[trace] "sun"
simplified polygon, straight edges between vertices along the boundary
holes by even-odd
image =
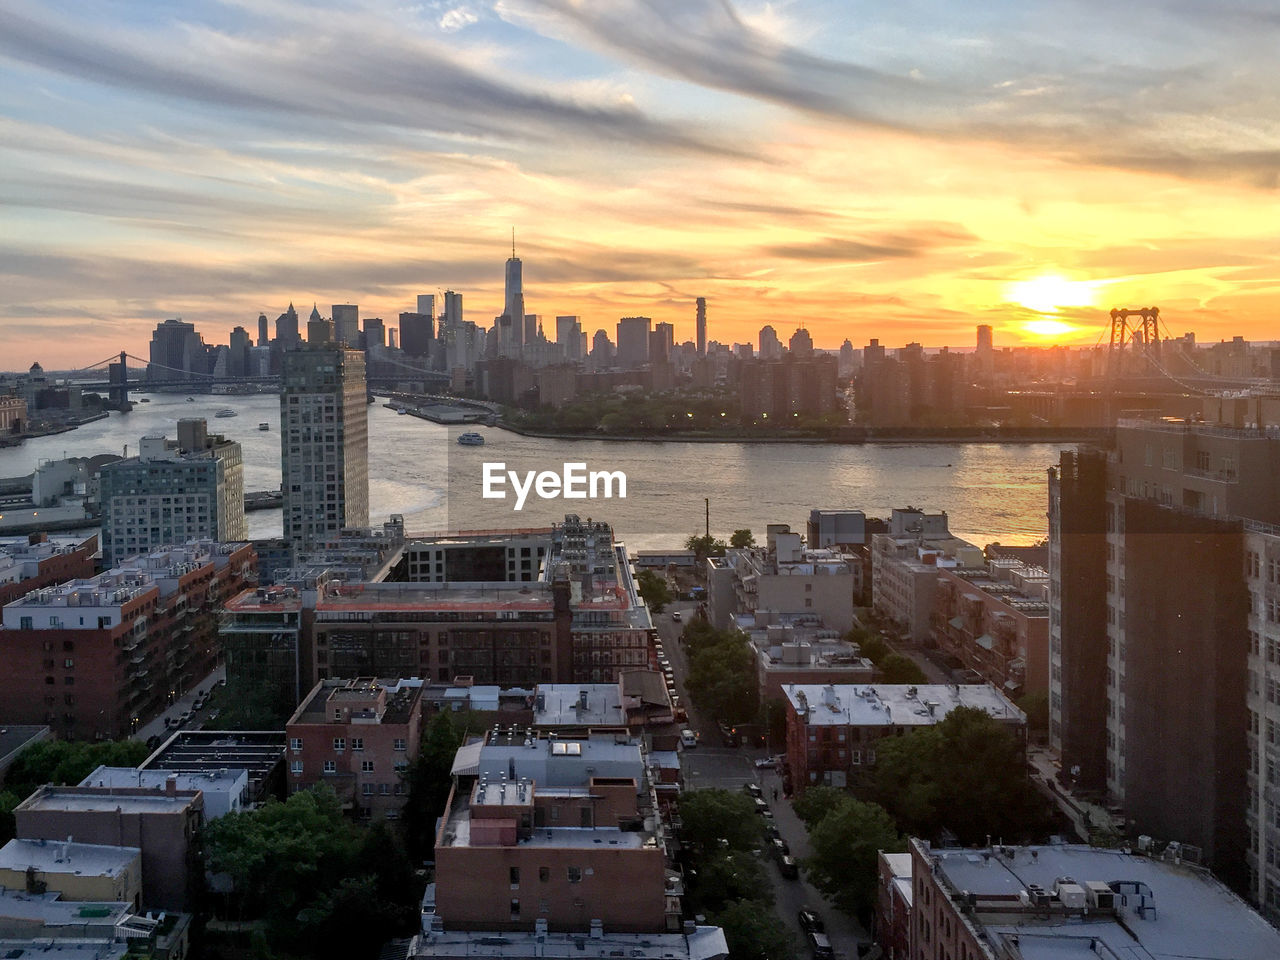
[[[1078,329],[1075,325],[1058,320],[1048,319],[1041,319],[1027,322],[1023,324],[1023,330],[1038,337],[1049,338],[1058,338],[1073,333]]]
[[[1091,306],[1095,304],[1095,284],[1090,281],[1071,280],[1057,275],[1043,275],[1029,279],[1012,283],[1006,287],[1005,295],[1008,300],[1039,313],[1055,313],[1063,307]]]

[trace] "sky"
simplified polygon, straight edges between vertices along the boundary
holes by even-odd
[[[675,323],[677,340],[693,338],[694,298],[706,296],[711,339],[750,342],[767,322],[785,339],[801,324],[827,349],[843,342],[972,346],[976,323],[993,324],[997,345],[1098,342],[1110,307],[1159,305],[1169,335],[1275,340],[1280,299],[1280,86],[1274,82],[1280,11],[1271,0],[948,2],[944,0],[499,0],[492,2],[186,0],[182,3],[0,0],[0,336],[6,368],[87,366],[123,348],[141,357],[156,323],[180,315],[214,343],[287,307],[350,302],[393,325],[420,293],[462,292],[466,318],[487,327],[502,309],[503,267],[514,227],[528,313],[580,315],[589,334],[633,314]]]

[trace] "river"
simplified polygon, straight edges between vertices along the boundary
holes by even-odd
[[[1059,444],[871,444],[861,445],[573,441],[525,437],[495,428],[478,428],[487,441],[483,447],[460,447],[451,439],[460,431],[389,410],[380,402],[369,406],[369,476],[371,521],[378,524],[394,513],[403,514],[409,532],[542,525],[571,512],[609,521],[632,549],[668,549],[704,527],[704,498],[711,498],[711,531],[720,537],[745,526],[762,539],[766,523],[784,522],[801,531],[811,508],[852,508],[880,517],[904,505],[948,511],[952,533],[977,543],[1029,544],[1047,536],[1046,468],[1057,462]],[[140,436],[160,433],[174,438],[179,417],[208,417],[209,429],[242,443],[246,491],[280,487],[279,402],[275,395],[219,396],[154,394],[127,414],[115,414],[67,433],[30,440],[18,447],[0,449],[0,476],[26,475],[42,460],[110,452],[136,454]],[[534,493],[519,513],[514,510],[514,495],[502,500],[481,498],[482,462],[501,462],[521,475],[530,470],[562,472],[563,463],[582,462],[591,470],[623,471],[627,478],[627,499],[585,501],[541,500]],[[268,537],[282,532],[279,510],[248,513],[250,537]],[[214,418],[223,407],[237,411],[235,418]]]

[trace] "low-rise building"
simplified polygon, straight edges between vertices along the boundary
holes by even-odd
[[[679,901],[667,896],[665,838],[639,740],[619,731],[580,737],[541,736],[531,731],[497,731],[459,750],[453,770],[457,778],[436,836],[436,910],[445,930],[536,932],[540,924],[553,931],[586,933],[595,922],[612,931],[656,934],[679,931]]]
[[[470,958],[490,955],[515,960],[576,960],[585,956],[624,957],[634,960],[728,960],[728,948],[722,928],[689,923],[680,933],[631,933],[606,930],[603,924],[593,924],[584,932],[550,932],[546,921],[539,919],[533,931],[517,932],[504,931],[498,938],[492,932],[447,930],[440,926],[432,926],[410,939],[389,945],[381,954],[382,960],[410,960],[434,958]],[[489,954],[496,947],[501,948],[502,954]]]
[[[174,777],[167,782],[164,790],[117,788],[43,786],[14,809],[16,832],[19,839],[132,846],[141,850],[143,908],[186,910],[194,900],[203,872],[198,850],[198,837],[203,821],[203,795],[198,791],[179,791]]]
[[[782,699],[784,686],[871,683],[876,677],[876,667],[871,661],[861,656],[858,646],[843,640],[833,631],[781,623],[747,631],[755,652],[760,695],[764,699]]]
[[[164,960],[182,960],[188,953],[190,915],[171,911],[160,912],[158,917],[138,914],[134,903],[114,901],[76,901],[61,897],[55,892],[38,892],[20,887],[0,889],[0,955],[10,958],[40,957],[55,960],[115,960],[126,955]]]
[[[171,778],[176,778],[177,790],[202,792],[204,797],[204,818],[206,823],[229,813],[239,812],[249,806],[249,772],[243,768],[225,767],[200,771],[174,771],[157,768],[108,767],[102,764],[81,781],[80,786],[106,788],[134,788],[156,790],[164,790]]]
[[[98,539],[96,535],[85,537],[78,536],[50,537],[45,534],[34,534],[29,536],[0,538],[0,607],[37,589],[73,580],[91,578],[94,574]]]
[[[1208,871],[1181,861],[1175,848],[1158,857],[1128,850],[1069,845],[1026,847],[995,846],[984,850],[934,848],[915,838],[910,843],[912,893],[909,954],[885,955],[922,960],[1025,958],[1029,960],[1066,957],[1139,957],[1167,960],[1190,957],[1241,960],[1271,960],[1280,955],[1280,933]]]
[[[935,725],[959,706],[979,709],[1012,729],[1025,740],[1026,715],[997,689],[989,685],[917,685],[895,684],[855,685],[789,685],[782,688],[787,700],[786,715],[787,756],[797,792],[816,784],[844,787],[851,773],[875,763],[877,741],[913,728]]]
[[[907,853],[888,853],[881,851],[877,859],[877,895],[874,931],[885,960],[910,960],[913,956],[910,951],[911,915],[913,893],[911,855]]]
[[[179,775],[180,789],[201,784],[201,777],[213,784],[215,795],[225,786],[227,803],[229,808],[240,781],[238,774],[243,771],[246,786],[241,794],[241,807],[257,805],[272,797],[283,798],[285,794],[285,731],[234,731],[202,729],[176,731],[138,767],[149,774],[162,773]],[[207,804],[221,810],[222,801],[215,797],[207,797]],[[217,774],[217,781],[208,781],[209,773]],[[194,778],[186,782],[180,778],[189,774]],[[213,815],[206,811],[205,818],[210,820]]]
[[[389,679],[360,678],[351,680],[327,679],[316,685],[287,723],[289,792],[308,789],[322,783],[332,787],[347,808],[356,809],[362,817],[396,818],[408,797],[404,779],[410,761],[417,756],[421,723],[421,684]]]
[[[888,532],[872,535],[872,602],[876,611],[893,622],[912,642],[921,643],[930,637],[933,622],[934,598],[939,570],[949,568],[974,568],[983,566],[983,552],[976,546],[948,534],[946,513],[930,514],[911,507],[892,511]]]
[[[1049,619],[1048,574],[1043,568],[1028,566],[1016,560],[992,559],[982,568],[938,569],[932,620],[934,637],[941,649],[981,675],[984,680],[1016,695],[1024,692],[1048,695],[1049,678]]]
[[[141,906],[142,882],[142,859],[139,847],[33,839],[12,839],[0,849],[0,889],[20,889],[39,894],[54,892],[67,901],[114,901],[132,904],[135,909]]]
[[[129,736],[217,666],[218,656],[216,609],[224,596],[240,592],[254,569],[254,555],[248,544],[196,541],[129,559],[100,575],[40,589],[5,605],[0,640],[6,654],[6,670],[0,674],[0,723],[48,724],[63,739],[115,739]]]

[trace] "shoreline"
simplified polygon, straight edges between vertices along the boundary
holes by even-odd
[[[901,431],[878,431],[873,428],[848,428],[849,432],[858,431],[862,435],[809,436],[805,437],[726,435],[722,436],[679,434],[629,435],[562,433],[523,428],[499,419],[489,425],[524,437],[568,441],[714,443],[760,444],[814,444],[854,446],[868,444],[1065,444],[1089,442],[1105,438],[1114,428],[1009,428],[986,431],[968,431],[944,434],[935,431],[916,433]]]

